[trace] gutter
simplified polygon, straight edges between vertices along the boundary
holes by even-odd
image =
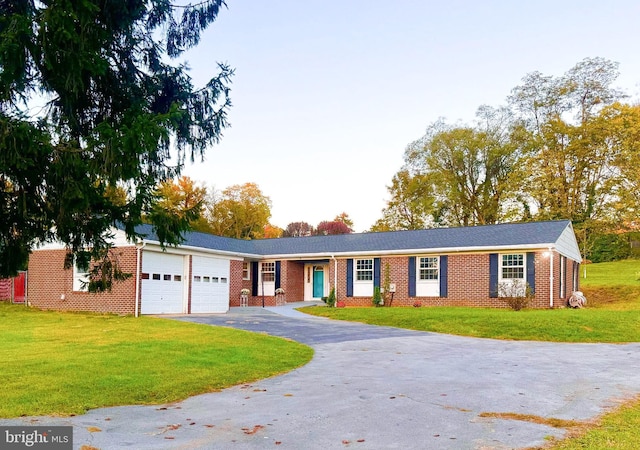
[[[549,305],[550,308],[553,308],[553,304],[554,278],[554,263],[553,265],[554,258],[553,249],[550,245],[548,249],[550,260],[550,273],[549,280],[550,284]]]
[[[179,244],[177,247],[167,246],[163,249],[159,241],[148,241],[144,243],[147,243],[158,246],[163,252],[177,254],[185,254],[185,252],[179,250],[189,250],[209,254],[239,258],[260,259],[265,259],[265,255],[219,250],[202,247],[191,246]]]
[[[334,287],[336,299],[337,299],[338,295],[337,286],[337,276],[338,272],[337,267],[337,261],[335,257],[332,253],[331,258],[334,262]]]

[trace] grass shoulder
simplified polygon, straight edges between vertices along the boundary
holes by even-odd
[[[522,310],[517,312],[505,309],[464,308],[448,307],[410,308],[331,308],[310,306],[300,309],[305,313],[341,320],[353,321],[376,325],[390,326],[409,329],[475,337],[514,340],[527,340],[561,342],[586,342],[593,343],[602,342],[617,343],[640,342],[640,310],[617,310],[595,309]]]
[[[221,390],[227,387],[269,377],[289,371],[307,363],[313,357],[313,350],[308,346],[280,338],[237,330],[149,317],[134,318],[109,315],[39,311],[2,303],[0,307],[0,330],[4,344],[0,349],[4,380],[0,388],[0,417],[6,418],[27,415],[60,415],[79,414],[98,407],[138,404],[156,404],[181,400],[194,395]]]

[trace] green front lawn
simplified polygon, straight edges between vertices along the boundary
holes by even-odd
[[[311,306],[299,309],[306,313],[341,320],[353,321],[371,324],[476,337],[517,340],[533,340],[563,342],[640,342],[640,311],[634,310],[625,311],[598,309],[525,310],[517,312],[505,309],[463,308],[446,307],[414,308],[331,308]]]
[[[0,307],[0,332],[3,344],[0,348],[0,368],[3,378],[0,388],[0,417],[6,418],[24,415],[63,415],[83,413],[89,409],[107,406],[134,404],[155,404],[181,400],[193,395],[214,391],[289,371],[306,363],[312,358],[313,350],[305,345],[279,338],[237,330],[149,317],[139,318],[77,313],[43,312],[1,302]]]

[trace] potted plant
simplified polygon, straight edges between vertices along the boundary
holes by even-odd
[[[283,288],[278,288],[275,290],[276,302],[276,306],[283,305],[286,303],[285,298],[285,292]]]
[[[248,301],[250,293],[250,290],[246,288],[242,288],[240,292],[240,306],[243,307],[247,307],[248,305]]]

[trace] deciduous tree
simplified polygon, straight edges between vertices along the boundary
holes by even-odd
[[[200,218],[206,195],[206,188],[197,185],[189,177],[183,176],[176,181],[170,180],[162,182],[154,192],[155,200],[147,219],[155,225],[157,234],[160,240],[167,243],[178,244],[176,237],[180,235],[181,231],[189,228],[193,228],[193,224]]]
[[[312,226],[306,222],[302,221],[300,222],[293,222],[288,224],[283,233],[282,237],[298,237],[309,236],[313,234],[314,230]]]
[[[413,175],[405,168],[399,171],[394,175],[391,186],[387,186],[387,190],[391,196],[382,212],[382,217],[371,227],[370,231],[381,231],[414,230],[428,228],[434,225],[434,217],[436,213],[434,206],[433,184],[429,182],[428,176],[420,174]]]
[[[527,162],[530,174],[523,188],[533,201],[533,209],[537,210],[536,218],[547,219],[567,218],[578,224],[606,219],[611,213],[611,200],[615,199],[617,149],[611,145],[612,133],[611,124],[604,117],[606,108],[623,95],[611,86],[618,75],[617,64],[602,58],[587,58],[576,65],[561,77],[547,77],[537,73],[524,77],[523,84],[513,89],[510,101],[512,105],[521,115],[527,124],[529,147],[534,150]]]
[[[348,234],[354,232],[351,228],[342,221],[321,221],[315,229],[314,234],[319,235],[327,235]]]
[[[243,239],[258,239],[264,237],[264,232],[271,216],[271,200],[263,194],[256,183],[246,183],[242,185],[235,185],[225,188],[212,206],[210,221],[212,232],[217,235]]]
[[[411,174],[422,176],[416,181],[426,181],[431,197],[427,202],[432,215],[432,222],[436,224],[465,226],[496,223],[512,217],[516,208],[519,188],[515,181],[519,178],[524,152],[519,139],[520,129],[517,123],[511,121],[507,111],[484,107],[478,111],[479,122],[476,127],[462,126],[450,126],[441,121],[432,125],[423,138],[410,145],[405,153],[405,164]]]

